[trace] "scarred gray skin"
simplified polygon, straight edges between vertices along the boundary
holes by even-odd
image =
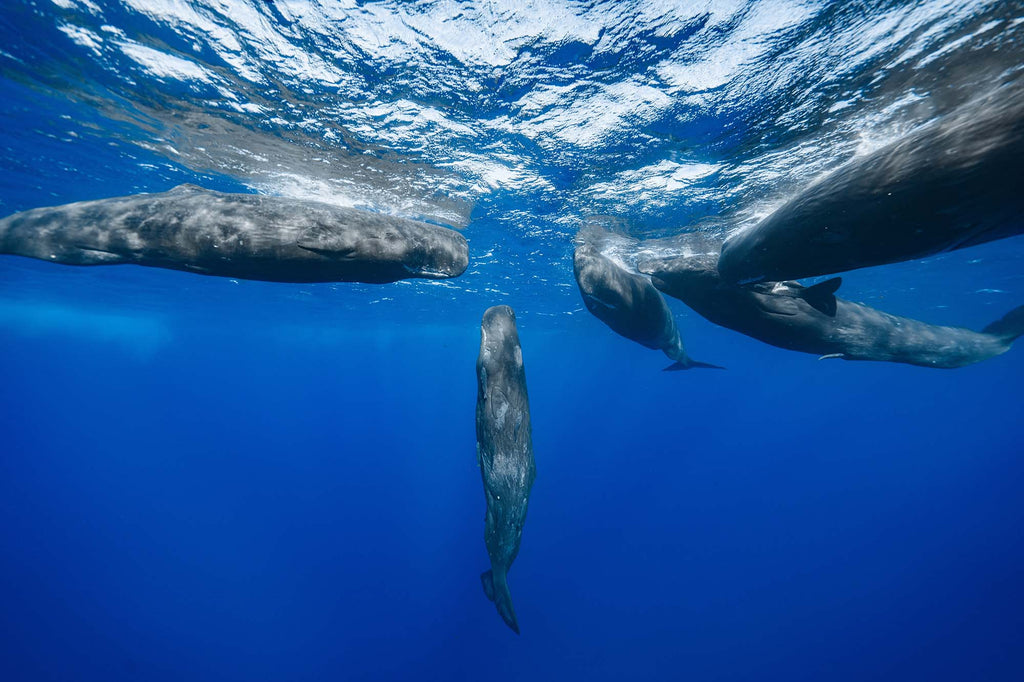
[[[802,297],[808,289],[795,282],[765,283],[744,287],[726,283],[719,277],[716,254],[690,257],[646,260],[640,264],[640,270],[650,274],[656,287],[683,302],[711,322],[781,348],[850,360],[888,361],[937,368],[958,368],[1002,354],[1024,330],[1024,305],[980,332],[959,328],[930,325],[916,320],[894,316],[869,307],[836,298],[835,316],[831,316],[813,307]]]
[[[673,316],[664,299],[647,277],[631,273],[620,267],[589,243],[581,243],[574,251],[574,275],[587,309],[618,334],[651,349],[661,350],[676,363],[666,368],[670,370],[714,366],[694,361],[687,355]]]
[[[535,476],[529,408],[523,359],[513,309],[503,305],[489,308],[484,313],[481,328],[481,343],[477,366],[478,392],[476,412],[477,453],[482,475],[486,500],[485,541],[492,568],[481,575],[484,590],[507,625],[518,634],[519,629],[507,582],[507,572],[518,554],[531,489]]]
[[[723,245],[719,267],[724,280],[735,283],[791,280],[913,259],[1024,233],[1024,78],[934,121],[874,152],[854,160],[809,186],[751,229],[732,237]]]
[[[316,202],[246,194],[222,193],[184,184],[167,192],[105,199],[30,210],[0,220],[0,252],[73,265],[134,264],[237,278],[282,282],[356,281],[382,284],[408,278],[440,279],[458,276],[468,267],[467,241],[454,230],[411,220]]]

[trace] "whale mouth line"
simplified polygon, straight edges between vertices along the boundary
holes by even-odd
[[[410,274],[428,278],[439,279],[450,278],[452,274],[448,271],[436,269],[420,268],[414,268],[404,263],[403,262],[402,268]]]
[[[585,294],[585,299],[588,304],[592,304],[596,306],[610,310],[617,310],[618,304],[610,303],[593,294]]]

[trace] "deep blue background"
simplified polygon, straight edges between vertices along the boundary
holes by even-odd
[[[775,349],[709,324],[672,301],[691,355],[729,370],[662,373],[667,358],[616,336],[584,311],[572,282],[567,223],[545,224],[574,197],[499,191],[483,198],[466,233],[476,262],[452,290],[421,282],[389,285],[273,285],[135,268],[72,268],[0,255],[0,681],[565,680],[815,680],[1024,680],[1024,424],[1024,347],[971,367],[949,371],[886,364],[828,361]],[[99,115],[86,100],[117,80],[54,28],[70,14],[44,4],[23,3],[0,16],[0,43],[22,61],[0,61],[0,215],[39,206],[169,188],[183,181],[238,192],[242,181],[191,171],[131,143],[134,129]],[[487,566],[473,421],[480,314],[497,302],[516,307],[527,370],[538,472],[520,554],[509,577],[522,635],[516,638],[484,597],[478,576]],[[841,295],[902,315],[978,329],[1024,301],[1024,236],[936,258],[846,274]],[[661,120],[643,132],[678,140],[679,154],[729,155],[745,132],[762,145],[797,133],[771,128],[779,113],[756,102],[738,113],[709,109],[689,128]],[[556,186],[574,196],[577,177],[589,172],[595,182],[661,158],[619,158],[630,140],[604,148],[594,164],[548,168]],[[105,20],[173,44],[192,40],[111,9]],[[173,83],[139,78],[139,93],[176,95]],[[661,212],[686,223],[687,196]],[[569,44],[547,65],[560,68],[577,57]],[[784,105],[801,88],[764,94]],[[83,87],[70,96],[60,84],[79,81]],[[822,58],[844,61],[824,43]],[[718,147],[689,149],[706,138]],[[900,4],[880,2],[875,15]]]
[[[1021,574],[1024,560],[1019,386],[1024,357],[1019,351],[953,372],[872,363],[829,362],[766,347],[686,315],[683,322],[693,355],[730,364],[729,371],[662,373],[663,357],[610,334],[596,320],[579,314],[557,324],[526,315],[520,322],[529,381],[538,472],[522,549],[509,578],[524,635],[510,633],[481,593],[478,576],[488,562],[482,540],[483,495],[475,460],[473,416],[478,321],[457,315],[436,325],[363,323],[356,315],[285,328],[276,320],[212,324],[193,312],[151,320],[141,313],[116,319],[54,311],[64,330],[40,322],[2,331],[0,434],[1,663],[7,680],[482,679],[878,679],[1017,679],[1024,668]],[[168,278],[194,286],[221,280],[122,267],[122,279]]]

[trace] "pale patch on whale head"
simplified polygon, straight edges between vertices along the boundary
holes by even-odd
[[[507,401],[502,401],[497,408],[495,417],[498,427],[500,428],[504,427],[506,418],[509,410],[509,405]]]

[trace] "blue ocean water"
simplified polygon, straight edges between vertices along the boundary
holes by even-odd
[[[691,356],[729,369],[664,373],[665,357],[614,334],[584,309],[572,277],[572,238],[582,225],[601,223],[634,240],[661,240],[695,230],[717,236],[748,225],[818,175],[944,114],[1023,65],[1024,6],[1017,2],[465,2],[258,2],[254,0],[8,0],[0,15],[0,213],[198,183],[211,189],[317,199],[455,226],[470,242],[471,268],[454,281],[388,284],[271,284],[128,266],[78,268],[0,255],[0,678],[7,680],[866,680],[1018,680],[1024,678],[1024,420],[1020,397],[1024,348],[957,371],[831,360],[774,348],[716,326],[669,298]],[[520,551],[509,578],[522,635],[508,631],[482,592],[484,507],[473,422],[480,315],[494,303],[515,307],[526,366],[538,473]],[[845,273],[841,296],[926,322],[980,328],[1024,301],[1024,242],[1018,237],[928,259]]]

